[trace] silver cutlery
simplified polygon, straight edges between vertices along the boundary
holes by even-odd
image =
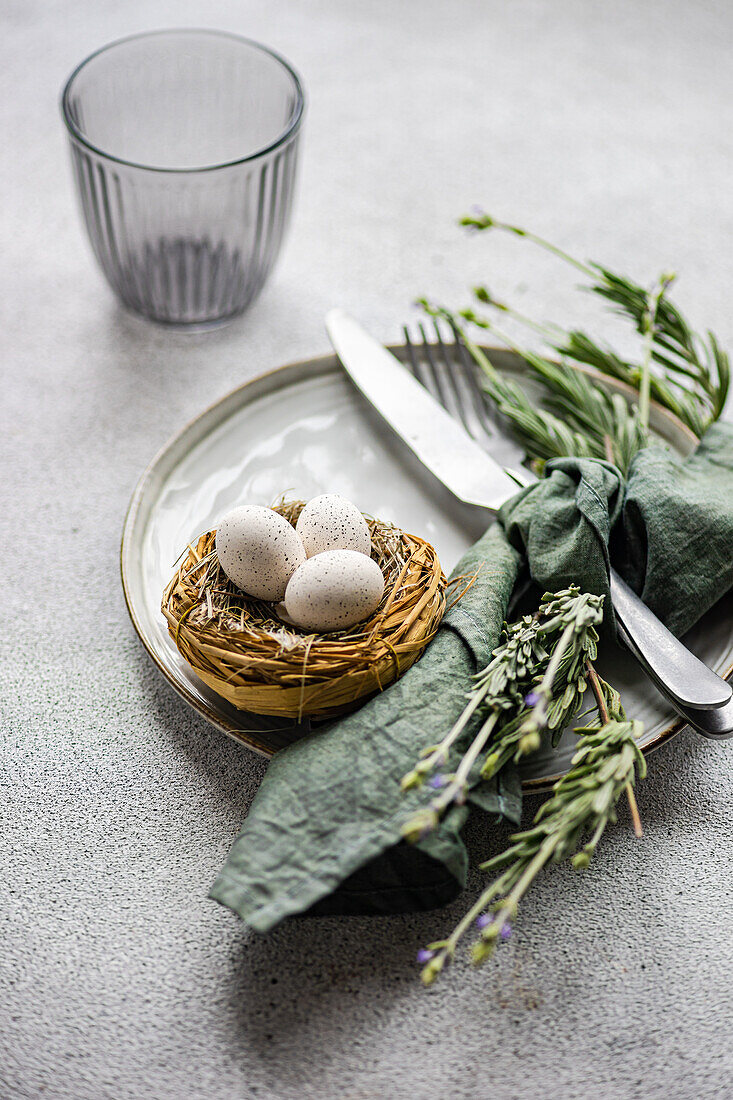
[[[434,342],[429,341],[423,326],[418,346],[406,335],[409,371],[345,312],[334,309],[327,314],[326,327],[337,355],[357,388],[426,467],[444,485],[463,503],[496,512],[502,503],[536,478],[526,469],[517,465],[521,451],[495,431],[492,417],[481,392],[477,370],[464,347],[453,337],[445,338],[436,324]],[[694,729],[710,739],[733,737],[733,691],[730,685],[705,665],[668,631],[616,572],[611,569],[610,590],[620,638],[666,698]],[[492,456],[501,446],[500,456],[514,464],[506,470]]]

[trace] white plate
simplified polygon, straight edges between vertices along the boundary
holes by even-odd
[[[181,696],[223,732],[268,756],[304,733],[285,719],[255,716],[238,711],[203,684],[181,657],[169,635],[160,608],[161,596],[183,547],[198,534],[214,526],[218,517],[239,502],[270,504],[284,492],[304,499],[325,492],[338,492],[355,501],[361,509],[423,536],[435,545],[446,574],[486,525],[477,512],[463,507],[420,466],[356,392],[332,355],[286,366],[248,382],[211,407],[174,437],[154,459],[135,490],[125,523],[121,554],[123,586],[132,621],[152,659]],[[681,723],[627,654],[615,650],[602,670],[619,689],[629,714],[644,722],[643,748],[653,748],[681,728]],[[686,639],[691,648],[720,674],[729,674],[733,665],[733,599],[729,597],[710,612]],[[575,739],[567,733],[557,750],[541,749],[528,760],[522,773],[526,788],[541,789],[568,767]],[[676,421],[657,412],[656,428],[675,448],[687,450],[690,442]],[[506,369],[516,372],[522,368],[512,357],[492,355]]]

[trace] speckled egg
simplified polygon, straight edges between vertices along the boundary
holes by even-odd
[[[336,549],[322,552],[306,560],[295,572],[288,583],[285,595],[285,608],[290,619],[301,629],[321,633],[344,629],[369,617],[378,607],[384,591],[384,580],[382,572],[377,563],[363,553],[347,549]]]
[[[228,513],[219,522],[215,539],[216,551],[222,568],[231,581],[249,595],[259,599],[270,601],[282,599],[291,576],[306,558],[302,542],[289,522],[272,509],[259,506],[248,505],[239,507]]]
[[[367,524],[361,512],[348,500],[337,494],[324,494],[310,500],[303,509],[296,524],[296,530],[302,541],[308,558],[327,551],[339,549],[347,549],[369,556],[371,552],[371,539]]]

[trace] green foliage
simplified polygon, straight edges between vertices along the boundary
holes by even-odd
[[[515,435],[525,447],[530,458],[542,464],[549,459],[568,456],[601,458],[613,462],[625,473],[634,454],[646,443],[647,433],[635,407],[630,406],[622,396],[609,393],[585,375],[566,363],[553,361],[512,344],[497,328],[470,309],[456,315],[421,298],[420,303],[431,316],[441,317],[449,322],[483,372],[483,386],[487,395],[510,422]],[[466,329],[466,323],[489,329],[525,358],[528,374],[539,381],[543,390],[543,407],[517,383],[499,374],[484,351],[471,340]]]
[[[572,858],[575,868],[587,867],[607,823],[615,821],[617,799],[626,791],[631,799],[636,773],[643,777],[646,765],[636,742],[642,726],[626,718],[617,692],[598,677],[594,667],[603,599],[571,587],[555,594],[545,594],[536,613],[505,627],[504,637],[486,668],[478,674],[463,713],[440,744],[430,747],[402,782],[404,790],[429,782],[437,793],[430,803],[409,818],[402,833],[412,843],[434,830],[449,807],[465,800],[470,784],[493,777],[505,764],[537,749],[544,730],[559,732],[578,711],[588,685],[593,691],[598,722],[575,729],[580,741],[569,772],[554,785],[552,797],[540,808],[530,829],[513,835],[508,849],[482,866],[496,876],[446,940],[433,942],[420,952],[423,982],[430,984],[453,957],[457,944],[476,920],[481,932],[471,954],[475,963],[481,963],[510,932],[522,898],[546,863]],[[483,720],[453,773],[440,773],[472,718]]]
[[[422,810],[404,825],[404,835],[410,840],[436,825],[449,805],[465,801],[474,767],[480,768],[481,778],[488,779],[510,760],[516,760],[539,745],[539,734],[545,727],[559,732],[576,709],[585,688],[585,658],[596,659],[598,635],[595,628],[602,618],[603,597],[581,593],[575,586],[556,594],[546,594],[536,613],[505,627],[503,642],[493,653],[491,662],[476,677],[464,711],[440,744],[429,748],[402,781],[404,791],[422,785],[430,775],[438,793],[427,810]],[[484,720],[453,774],[439,772],[447,764],[449,753],[475,715]]]
[[[730,385],[730,361],[712,333],[697,334],[668,295],[675,276],[664,273],[650,289],[599,264],[581,262],[535,234],[482,213],[461,218],[461,224],[474,231],[500,230],[534,243],[580,271],[587,282],[584,288],[606,301],[615,313],[628,320],[642,339],[638,361],[630,360],[582,330],[537,323],[496,299],[486,287],[474,288],[477,306],[455,312],[421,299],[425,311],[449,321],[483,371],[486,393],[510,423],[531,458],[541,464],[550,458],[568,456],[606,458],[626,472],[635,453],[648,442],[648,405],[650,398],[667,408],[700,438],[723,411]],[[542,409],[515,383],[501,377],[468,334],[470,326],[490,332],[525,358],[530,375],[540,382],[544,396]],[[524,349],[506,337],[495,322],[496,315],[509,316],[542,335],[550,357]],[[621,381],[640,392],[639,407],[631,407],[620,394],[613,395],[575,367],[579,365],[590,367],[601,374]]]

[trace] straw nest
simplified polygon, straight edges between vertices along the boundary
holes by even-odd
[[[306,634],[276,618],[273,605],[250,598],[228,580],[219,564],[215,549],[215,531],[207,531],[185,550],[163,595],[162,608],[171,636],[183,657],[207,685],[237,708],[255,713],[299,718],[326,718],[352,710],[359,701],[387,687],[416,661],[436,632],[446,606],[446,582],[436,552],[428,542],[365,515],[372,538],[372,555],[385,576],[385,592],[379,607],[369,619],[343,631],[326,634]],[[294,526],[305,502],[280,502],[274,508]]]

